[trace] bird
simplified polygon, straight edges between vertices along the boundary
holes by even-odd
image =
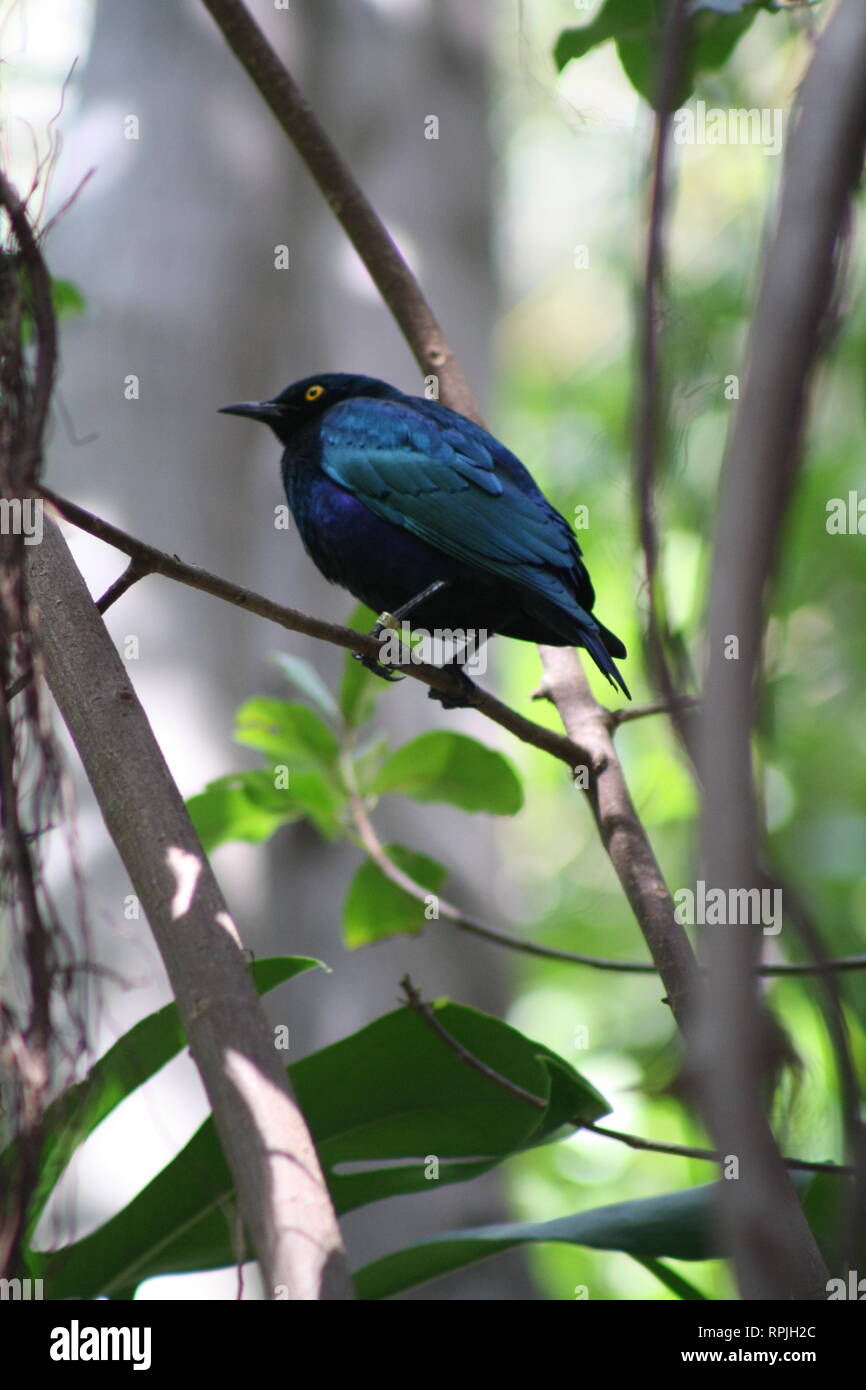
[[[594,616],[595,593],[572,528],[540,490],[526,466],[486,429],[436,400],[407,394],[382,380],[360,374],[324,373],[296,381],[271,399],[223,405],[219,412],[267,423],[282,446],[281,474],[287,500],[305,548],[326,581],[342,586],[380,616],[374,634],[411,615],[413,629],[479,632],[547,645],[584,647],[611,684],[632,698],[614,659],[626,658],[625,645]],[[471,702],[472,682],[464,675],[459,655],[454,665],[465,687],[454,699],[430,690],[447,708]],[[378,675],[394,678],[382,665],[361,657]]]

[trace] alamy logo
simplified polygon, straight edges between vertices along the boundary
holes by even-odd
[[[698,879],[695,889],[679,889],[674,894],[676,921],[683,925],[742,925],[761,926],[765,935],[778,935],[782,925],[782,889],[734,888],[730,889],[708,888],[705,881]]]
[[[39,498],[2,498],[0,502],[0,535],[23,535],[25,545],[35,545],[41,543],[43,535],[43,501]]]
[[[382,635],[378,660],[383,664],[397,667],[412,664],[443,666],[457,659],[468,676],[483,675],[487,669],[487,644],[488,634],[487,629],[435,629],[431,632],[403,622],[399,628],[386,628]]]
[[[81,1325],[77,1319],[73,1319],[69,1327],[55,1326],[51,1332],[50,1358],[55,1361],[123,1361],[132,1362],[134,1370],[150,1369],[152,1328],[143,1326],[123,1327]]]
[[[778,155],[782,148],[782,110],[765,108],[735,109],[707,108],[704,100],[697,100],[695,109],[683,108],[674,113],[674,139],[677,144],[702,145],[761,145],[765,155]]]
[[[18,1278],[8,1279],[0,1277],[0,1301],[21,1301],[42,1300],[44,1296],[42,1279]]]
[[[848,491],[847,499],[839,498],[830,498],[826,504],[827,517],[825,524],[826,531],[832,535],[845,534],[858,535],[866,535],[866,497],[861,497],[857,491],[852,489]]]
[[[847,1275],[847,1281],[840,1277],[829,1279],[826,1285],[827,1291],[827,1301],[866,1301],[866,1278],[860,1278],[857,1270],[849,1269]]]

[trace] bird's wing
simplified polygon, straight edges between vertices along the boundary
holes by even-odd
[[[321,466],[329,477],[361,499],[375,514],[409,531],[450,556],[527,587],[594,627],[594,622],[576,600],[576,580],[581,586],[580,597],[592,607],[592,590],[580,560],[580,551],[566,522],[537,489],[523,466],[479,426],[463,430],[459,417],[443,411],[429,417],[408,402],[359,397],[342,402],[328,411],[321,425]]]

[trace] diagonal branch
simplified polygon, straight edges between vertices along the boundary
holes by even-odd
[[[638,921],[667,994],[667,1001],[679,1026],[687,1031],[695,1014],[699,978],[695,959],[686,933],[676,919],[674,903],[645,830],[634,807],[614,744],[607,711],[594,700],[575,650],[545,647],[541,649],[545,672],[542,689],[555,703],[571,739],[587,750],[588,797],[601,840]]]
[[[558,949],[523,938],[516,938],[489,926],[463,913],[441,895],[436,894],[439,915],[458,928],[502,947],[538,957],[610,971],[625,973],[655,973],[654,964],[647,962],[633,962],[599,958]],[[368,816],[362,799],[356,792],[350,791],[350,801],[353,818],[360,842],[372,862],[388,880],[425,906],[430,892],[406,874],[388,854]]]
[[[372,278],[424,374],[437,376],[443,395],[455,409],[472,418],[480,419],[478,406],[438,322],[413,275],[383,223],[356,182],[293,79],[241,0],[203,0],[228,44],[305,163]]]
[[[214,596],[283,627],[330,643],[341,648],[377,658],[381,650],[378,639],[285,606],[212,573],[186,563],[141,541],[46,488],[40,491],[64,518],[130,557],[137,569],[130,566],[100,600],[98,605],[102,611],[142,575],[157,574]],[[471,702],[473,708],[521,740],[562,761],[570,768],[585,761],[585,752],[566,737],[524,717],[486,690],[475,685]],[[465,690],[446,669],[414,661],[399,668],[402,673],[446,694],[461,696]]]
[[[659,1141],[654,1141],[596,1124],[587,1122],[583,1128],[602,1137],[612,1139],[636,1150],[660,1153],[719,1163],[722,1156],[715,1150]],[[782,1161],[789,1170],[843,1177],[851,1177],[855,1171],[852,1167],[828,1162],[804,1160],[785,1156]]]

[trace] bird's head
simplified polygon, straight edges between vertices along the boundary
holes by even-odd
[[[360,375],[341,373],[323,373],[293,383],[274,398],[260,402],[244,402],[222,407],[220,413],[234,414],[258,420],[269,425],[283,444],[287,444],[303,425],[320,416],[331,407],[351,397],[362,396],[385,398],[400,398],[401,393],[383,381]]]

